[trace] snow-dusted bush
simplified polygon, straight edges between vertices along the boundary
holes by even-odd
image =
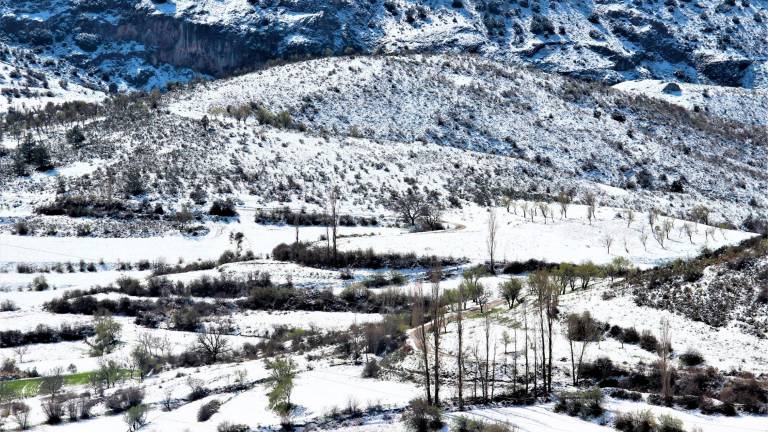
[[[144,396],[144,390],[137,387],[130,387],[123,389],[119,389],[104,399],[105,407],[114,413],[119,413],[139,405],[143,402]]]
[[[143,404],[139,404],[128,409],[124,417],[124,421],[128,426],[130,432],[136,431],[142,428],[147,422],[147,415],[148,407]]]
[[[362,376],[364,378],[378,378],[381,368],[375,358],[371,360],[367,362],[363,369]]]
[[[601,404],[603,397],[601,390],[598,387],[586,390],[562,393],[559,397],[558,403],[554,407],[555,412],[562,412],[574,417],[589,418],[599,417],[603,414],[604,410]]]
[[[442,413],[439,407],[428,404],[426,400],[422,399],[415,399],[410,402],[408,407],[403,413],[401,419],[407,430],[415,432],[426,432],[440,430],[443,426]]]
[[[89,33],[78,33],[74,38],[76,45],[85,51],[95,51],[98,47],[101,42],[101,38],[97,35]]]
[[[680,355],[679,359],[682,364],[686,366],[697,366],[704,363],[704,358],[700,352],[694,349],[690,348],[687,351]]]
[[[639,344],[641,348],[647,351],[652,352],[656,352],[658,348],[658,341],[656,337],[648,330],[643,330],[640,336]]]
[[[215,413],[217,413],[221,405],[221,401],[214,399],[200,406],[200,407],[197,413],[197,422],[204,422],[211,418]]]
[[[214,201],[210,208],[208,213],[213,216],[228,217],[233,217],[238,215],[238,214],[235,208],[235,203],[232,199],[228,198],[223,200],[218,199]]]
[[[217,426],[217,432],[247,432],[250,430],[249,426],[242,424],[236,424],[224,421]]]

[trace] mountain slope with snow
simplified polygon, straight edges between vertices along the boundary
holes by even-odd
[[[765,168],[766,128],[692,111],[661,101],[538,71],[506,65],[473,56],[417,56],[329,58],[281,66],[236,78],[183,88],[163,96],[151,95],[128,104],[117,98],[104,108],[108,114],[83,124],[84,144],[69,144],[65,127],[44,130],[31,138],[47,143],[58,171],[15,177],[11,152],[3,158],[3,176],[11,187],[4,193],[6,202],[17,202],[28,211],[59,196],[79,196],[107,190],[129,197],[131,181],[141,180],[141,198],[134,201],[140,207],[142,199],[179,209],[196,190],[206,194],[208,201],[229,196],[257,206],[297,203],[317,208],[325,201],[329,185],[334,183],[347,195],[350,208],[379,212],[383,198],[413,186],[437,192],[443,205],[459,205],[462,201],[489,205],[505,194],[519,198],[550,200],[563,190],[579,201],[588,190],[597,194],[603,206],[657,208],[667,214],[690,220],[693,207],[707,205],[713,220],[740,226],[746,217],[760,218],[768,201]]]
[[[171,0],[160,2],[149,0],[45,0],[27,1],[0,0],[0,32],[12,45],[26,47],[77,67],[83,75],[100,75],[105,88],[150,88],[174,81],[188,81],[198,74],[221,77],[268,62],[345,53],[474,52],[503,61],[530,63],[546,70],[613,82],[631,79],[662,79],[733,86],[762,87],[766,85],[768,3],[764,0],[745,2],[710,0],[637,3],[626,0],[559,2],[542,0],[510,2],[495,0],[432,0],[424,2],[405,0],[326,2],[314,0]]]

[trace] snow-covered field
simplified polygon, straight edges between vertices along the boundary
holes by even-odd
[[[731,88],[699,84],[677,83],[677,87],[666,87],[671,83],[668,81],[650,80],[641,80],[637,81],[625,81],[613,86],[618,90],[655,97],[690,110],[698,110],[711,115],[750,124],[766,125],[768,117],[768,91],[761,89],[751,89]]]
[[[554,213],[554,220],[547,218],[546,224],[539,211],[538,216],[524,218],[522,211],[518,208],[515,213],[507,211],[503,208],[495,209],[498,227],[496,261],[523,261],[534,259],[551,262],[566,262],[579,263],[590,261],[603,265],[618,257],[624,257],[640,268],[648,268],[676,258],[688,259],[698,255],[703,248],[715,249],[724,245],[737,243],[752,236],[752,234],[730,230],[717,230],[714,238],[705,233],[708,227],[672,218],[675,228],[663,246],[653,238],[646,213],[634,212],[632,223],[627,224],[627,210],[616,208],[599,208],[595,219],[590,223],[586,215],[587,207],[580,205],[570,205],[566,218],[561,217],[557,206],[553,204],[547,208]],[[464,210],[447,213],[444,219],[460,227],[441,231],[418,233],[398,233],[379,236],[344,239],[340,244],[344,249],[369,248],[398,252],[412,252],[425,255],[467,257],[475,261],[488,260],[488,209],[471,207]],[[688,223],[696,231],[690,239],[680,230]],[[605,243],[606,238],[611,240],[610,252]],[[645,247],[642,237],[647,235]],[[663,217],[655,225],[668,218]],[[525,203],[533,208],[533,203]]]

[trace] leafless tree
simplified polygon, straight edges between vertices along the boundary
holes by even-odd
[[[529,379],[530,375],[529,358],[529,351],[530,341],[529,334],[528,317],[528,313],[527,302],[524,301],[522,304],[522,311],[524,323],[525,344],[524,345],[525,372],[525,391],[527,395],[529,388]]]
[[[587,217],[591,225],[592,220],[596,217],[597,201],[597,197],[591,192],[587,192],[584,197],[584,201],[587,207]]]
[[[578,385],[579,379],[579,372],[581,369],[583,361],[583,357],[589,344],[598,340],[600,336],[600,330],[596,321],[592,319],[591,315],[586,311],[581,314],[571,313],[566,320],[566,336],[569,342],[571,361],[573,385]],[[581,343],[580,351],[575,345]]]
[[[548,212],[549,208],[547,204],[543,202],[539,202],[541,203],[538,203],[538,207],[542,215],[545,225],[547,222]]]
[[[659,243],[662,248],[663,249],[664,249],[665,235],[663,228],[662,228],[658,226],[654,226],[652,232],[655,240]]]
[[[29,419],[31,411],[30,406],[23,402],[16,402],[11,404],[10,405],[10,412],[17,424],[20,430],[26,430],[29,426]]]
[[[498,225],[496,212],[495,208],[491,207],[488,212],[487,231],[486,245],[490,260],[490,270],[491,274],[495,274],[495,260],[494,260],[498,242],[497,237],[499,227]]]
[[[650,226],[652,230],[654,227],[659,214],[658,210],[654,208],[649,209],[647,216],[648,218],[649,227]]]
[[[667,240],[670,240],[670,234],[674,227],[674,223],[673,219],[669,218],[666,218],[662,223],[662,228],[665,236]]]
[[[161,404],[166,411],[170,411],[173,409],[174,405],[173,389],[168,387],[163,391],[163,396],[161,400]]]
[[[683,231],[689,239],[689,243],[693,244],[693,239],[692,241],[693,233],[694,229],[692,224],[690,223],[686,223],[682,226]]]
[[[607,248],[607,252],[610,256],[610,249],[613,243],[613,237],[607,234],[601,239],[601,244]]]
[[[221,356],[227,353],[230,349],[230,345],[227,336],[231,327],[231,325],[225,321],[220,321],[207,325],[197,336],[197,347],[204,356],[207,357],[208,362],[212,364],[219,360]]]
[[[457,356],[458,389],[458,400],[459,410],[463,412],[464,406],[463,392],[464,376],[465,371],[464,368],[463,335],[463,310],[465,293],[464,292],[464,284],[460,283],[457,289],[457,308],[456,312],[457,334],[458,341]]]
[[[519,326],[518,322],[514,328],[513,345],[514,352],[513,355],[513,370],[512,374],[513,390],[513,394],[517,394],[518,370],[518,356],[517,341],[518,337],[517,336],[517,331]]]
[[[715,233],[716,229],[713,227],[708,227],[706,228],[705,229],[705,241],[707,241],[711,236],[712,241],[716,240],[715,239]]]
[[[510,211],[510,206],[514,204],[514,202],[511,198],[511,197],[505,195],[501,198],[501,202],[502,204],[506,209],[507,213],[511,212]]]
[[[335,185],[331,185],[328,195],[328,214],[329,218],[328,222],[331,233],[332,249],[332,253],[333,261],[336,262],[337,258],[337,232],[339,220],[339,202],[338,189]]]
[[[666,318],[662,318],[661,324],[658,351],[659,359],[659,365],[661,380],[661,393],[665,401],[669,401],[672,396],[671,378],[672,374],[672,369],[669,358],[671,346],[671,331],[669,322]]]
[[[635,214],[634,210],[630,208],[631,209],[627,209],[626,214],[627,224],[627,228],[629,228],[634,221],[635,219]]]
[[[434,405],[439,406],[440,402],[439,394],[440,388],[440,330],[443,326],[445,318],[440,291],[440,281],[442,277],[442,269],[436,266],[430,273],[431,289],[431,297],[430,301],[432,320],[431,328],[432,332],[434,358],[433,363],[434,371],[433,375],[434,381]]]
[[[490,299],[492,293],[482,284],[478,282],[476,286],[477,290],[475,300],[476,304],[480,307],[481,314],[485,312],[485,307]]]
[[[554,324],[558,315],[559,289],[551,280],[549,273],[543,269],[534,273],[529,276],[529,285],[533,294],[535,295],[541,334],[540,333],[541,345],[541,354],[542,362],[541,366],[544,389],[551,392],[551,382],[553,339],[552,335]]]
[[[640,234],[640,240],[643,246],[645,251],[647,251],[647,246],[648,234],[647,234],[645,226],[644,225]]]
[[[294,220],[295,238],[295,244],[297,244],[297,246],[299,242],[300,224],[300,213],[296,212],[294,216]]]
[[[485,347],[485,355],[482,368],[482,395],[487,402],[489,398],[490,364],[490,343],[492,335],[491,317],[489,313],[485,312],[484,315],[484,325]]]
[[[429,355],[428,338],[426,326],[424,321],[425,311],[425,300],[423,290],[421,283],[417,283],[412,296],[413,300],[411,317],[412,321],[411,324],[414,329],[414,338],[416,346],[422,353],[423,370],[425,381],[425,387],[428,404],[432,404],[431,382],[430,378]]]
[[[29,345],[20,345],[18,346],[13,348],[13,351],[16,355],[18,359],[19,364],[23,363],[24,356],[28,353],[29,349]]]
[[[161,357],[168,354],[170,350],[170,342],[167,336],[161,338],[160,336],[155,336],[148,332],[141,332],[137,338],[137,342],[143,350],[153,357]]]
[[[529,207],[529,203],[526,201],[522,201],[520,204],[520,209],[522,210],[523,214],[523,218],[526,219],[528,214]]]
[[[572,200],[570,195],[563,191],[558,194],[557,201],[560,207],[560,211],[561,219],[567,219],[567,212]]]

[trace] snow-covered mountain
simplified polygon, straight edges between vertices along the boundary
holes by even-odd
[[[629,79],[660,79],[731,86],[758,87],[767,86],[768,30],[765,0],[634,1],[624,0],[576,1],[504,0],[337,0],[1,0],[0,5],[0,37],[13,47],[23,47],[76,68],[78,76],[96,78],[103,88],[150,88],[174,81],[187,81],[198,75],[219,77],[258,67],[268,62],[345,53],[388,53],[452,51],[474,52],[503,61],[530,63],[550,71],[604,80],[613,83]]]

